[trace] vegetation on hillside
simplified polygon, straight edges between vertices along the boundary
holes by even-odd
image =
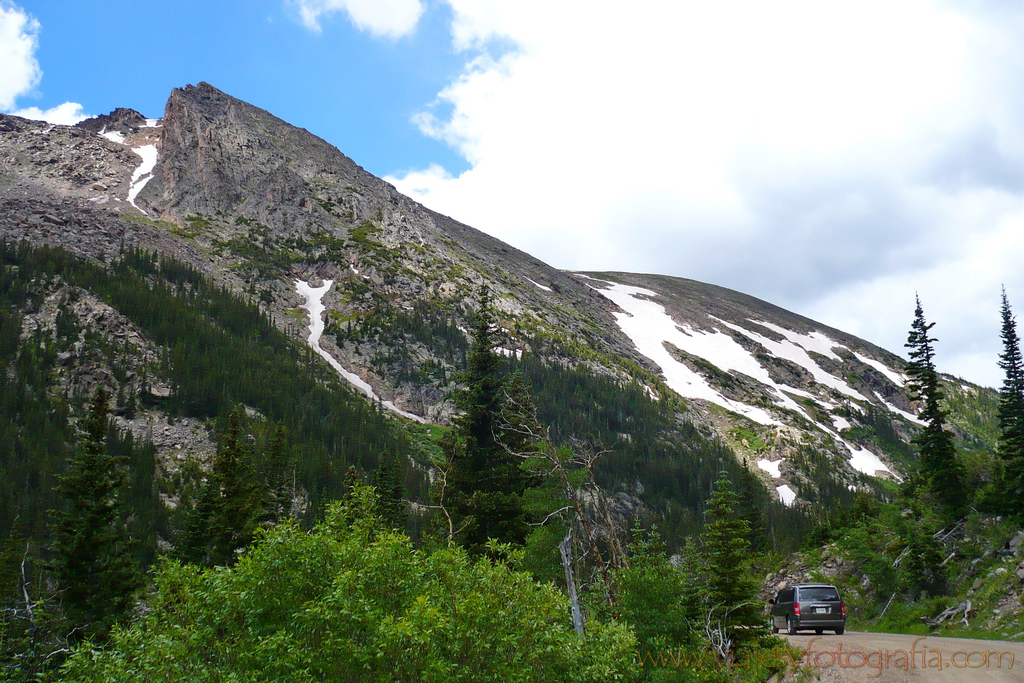
[[[911,336],[911,388],[926,422],[909,451],[885,416],[862,415],[863,431],[848,438],[871,440],[916,472],[884,501],[837,481],[824,455],[805,443],[794,455],[810,476],[804,495],[821,509],[812,514],[779,505],[722,442],[679,417],[681,405],[667,397],[657,402],[641,383],[560,363],[559,340],[519,332],[526,354],[501,355],[501,329],[486,297],[478,301],[469,340],[458,327],[460,312],[432,305],[410,311],[381,304],[368,315],[327,325],[341,341],[374,338],[395,346],[395,353],[374,362],[407,368],[406,379],[447,382],[460,413],[435,444],[424,427],[404,427],[347,389],[306,350],[278,332],[256,302],[220,287],[181,261],[129,249],[109,265],[83,262],[60,250],[5,244],[0,292],[0,365],[11,381],[0,387],[1,505],[0,587],[6,604],[0,650],[5,671],[17,680],[59,675],[71,680],[181,679],[182,666],[197,679],[379,680],[382,676],[424,680],[508,680],[763,681],[785,668],[784,644],[767,633],[755,574],[799,543],[827,543],[851,570],[835,579],[860,600],[853,617],[902,625],[962,593],[965,582],[1000,561],[972,563],[968,552],[1006,530],[983,515],[1018,486],[1016,432],[1020,427],[1009,376],[1021,367],[1008,305],[1004,304],[1004,386],[999,468],[965,467],[949,429],[928,324],[918,306]],[[92,348],[95,367],[114,367],[133,352],[84,327],[66,303],[70,292],[90,293],[124,316],[154,344],[155,356],[136,362],[138,376],[100,377],[88,395],[67,396],[53,367]],[[218,439],[211,462],[183,464],[174,492],[158,478],[153,448],[112,426],[106,408],[127,419],[141,410],[206,421]],[[716,653],[711,668],[653,665],[658,657],[683,651]],[[173,544],[142,594],[135,567],[154,564],[160,538]],[[54,323],[22,335],[22,322],[57,301]],[[75,543],[102,559],[102,571],[84,580]],[[410,344],[436,348],[440,361],[427,369],[416,367]],[[64,510],[93,505],[88,535]],[[990,478],[985,495],[967,496],[966,481]],[[432,468],[433,488],[412,467]],[[758,433],[736,428],[750,444]],[[176,498],[170,511],[160,495]]]
[[[130,249],[106,267],[49,247],[5,244],[0,247],[0,369],[8,380],[0,383],[0,597],[6,609],[2,613],[2,651],[8,666],[29,671],[59,663],[62,642],[104,633],[110,623],[94,606],[78,608],[73,590],[75,569],[63,567],[54,551],[74,542],[73,530],[63,546],[53,527],[79,503],[62,495],[61,478],[74,472],[74,453],[98,442],[98,421],[83,420],[89,395],[69,396],[56,373],[60,358],[80,359],[86,375],[97,378],[89,393],[105,389],[112,399],[109,407],[129,420],[137,411],[156,410],[172,418],[193,417],[208,421],[215,433],[229,436],[235,430],[242,458],[234,458],[236,472],[213,478],[220,488],[216,496],[203,486],[205,464],[188,460],[174,482],[159,478],[151,444],[141,443],[103,419],[103,456],[119,463],[115,480],[118,522],[106,521],[96,531],[127,525],[131,555],[146,566],[156,560],[158,540],[175,541],[191,519],[198,534],[206,534],[202,516],[211,514],[208,508],[225,519],[223,541],[198,543],[207,562],[222,562],[246,544],[256,524],[269,521],[268,515],[241,515],[240,508],[219,500],[229,485],[258,488],[260,497],[289,495],[287,514],[296,514],[308,526],[344,491],[344,473],[352,465],[371,470],[382,454],[412,456],[415,444],[395,422],[350,389],[275,328],[254,302],[216,285],[185,263]],[[148,359],[141,353],[79,323],[70,307],[60,303],[54,328],[36,322],[31,334],[21,334],[25,312],[38,316],[51,301],[69,301],[83,291],[97,297],[123,316],[159,347],[159,358]],[[298,507],[292,509],[292,495],[281,494],[285,479],[299,492]],[[229,414],[242,405],[253,413],[229,425]],[[164,504],[160,493],[177,497],[178,507],[172,511]],[[170,386],[170,392],[150,390],[156,384]],[[276,500],[279,518],[284,501]]]

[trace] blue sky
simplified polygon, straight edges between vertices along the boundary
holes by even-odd
[[[343,14],[322,19],[322,33],[312,32],[299,21],[295,7],[276,0],[237,2],[182,0],[171,2],[49,0],[19,4],[39,22],[37,58],[44,75],[36,89],[17,100],[19,107],[35,106],[45,110],[67,101],[81,103],[84,111],[95,116],[121,106],[133,108],[150,117],[160,117],[171,88],[206,81],[232,95],[264,108],[290,123],[314,131],[379,176],[439,162],[456,174],[466,168],[466,162],[446,144],[423,135],[411,119],[462,69],[463,59],[454,53],[448,28],[452,15],[447,5],[429,4],[413,33],[396,39],[378,38],[356,28]]]
[[[992,386],[999,383],[998,305],[1001,284],[1019,311],[1024,306],[1024,3],[999,0],[639,0],[631,4],[559,0],[253,0],[249,2],[94,2],[0,0],[0,111],[68,120],[77,110],[96,115],[124,105],[158,117],[171,88],[205,80],[333,143],[360,164],[431,208],[479,228],[560,268],[661,273],[711,282],[749,293],[901,353],[918,293],[937,336],[939,369]]]

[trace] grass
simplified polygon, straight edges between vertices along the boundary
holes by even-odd
[[[132,222],[166,229],[173,233],[183,236],[191,237],[191,235],[186,235],[182,234],[180,226],[172,222],[153,220],[143,215],[132,212],[122,213],[121,217]]]

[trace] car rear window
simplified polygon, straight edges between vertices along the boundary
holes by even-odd
[[[833,587],[809,587],[800,589],[800,599],[803,601],[839,601],[840,599],[837,589]]]

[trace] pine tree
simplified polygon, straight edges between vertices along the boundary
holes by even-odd
[[[1005,376],[1000,392],[999,419],[1001,432],[997,451],[1000,461],[1000,474],[996,486],[1000,507],[1011,515],[1024,515],[1024,359],[1021,354],[1015,320],[1004,288],[1002,295],[1001,313],[1002,323],[1001,333],[1004,349],[1000,357],[999,365],[1004,370]]]
[[[292,505],[292,500],[290,468],[291,462],[289,456],[287,432],[283,424],[278,424],[271,438],[267,452],[265,471],[265,490],[263,520],[269,522],[276,523],[289,516]]]
[[[899,566],[901,584],[910,594],[910,599],[915,600],[921,597],[936,597],[947,594],[947,579],[945,569],[942,565],[943,557],[941,544],[933,535],[916,523],[909,531],[908,552]]]
[[[763,485],[748,468],[743,468],[740,473],[738,501],[738,509],[740,518],[747,523],[749,529],[748,538],[752,550],[756,552],[762,552],[768,549],[769,545],[768,533],[764,515],[763,497],[758,496],[759,490],[763,490]]]
[[[453,428],[440,443],[450,469],[446,476],[445,505],[454,520],[459,542],[475,554],[482,553],[489,538],[522,546],[528,533],[522,496],[531,480],[518,459],[501,445],[503,427],[501,415],[505,399],[504,383],[501,375],[503,363],[495,350],[496,326],[488,292],[484,288],[480,295],[479,306],[473,328],[473,338],[467,359],[467,367],[461,378],[463,386],[454,396],[455,405],[464,412],[453,420]]]
[[[702,558],[706,574],[705,595],[708,609],[732,641],[734,650],[752,646],[767,636],[767,624],[762,612],[762,603],[758,596],[759,587],[756,580],[749,570],[751,550],[748,538],[750,531],[748,524],[736,514],[737,498],[723,470],[709,501],[704,530],[701,536],[704,545]]]
[[[211,472],[194,508],[188,516],[177,549],[177,556],[186,561],[207,566],[233,564],[236,550],[246,547],[252,542],[265,488],[254,482],[251,470],[251,454],[245,444],[240,411],[234,410],[230,415],[228,429],[219,441]]]
[[[910,360],[905,370],[907,376],[906,389],[911,400],[924,402],[918,417],[926,424],[912,442],[917,448],[919,456],[919,479],[934,496],[938,504],[946,514],[957,515],[964,509],[966,502],[964,487],[965,471],[958,457],[953,435],[945,427],[947,413],[941,406],[943,395],[938,374],[935,368],[933,342],[938,340],[928,335],[935,323],[926,323],[918,296],[916,300],[915,317],[905,346],[910,349]]]
[[[68,463],[66,472],[59,478],[58,491],[66,504],[66,508],[54,512],[52,555],[52,570],[60,590],[63,609],[77,636],[103,640],[115,622],[126,615],[133,606],[135,593],[141,585],[141,575],[132,554],[120,492],[128,478],[124,463],[109,455],[106,448],[109,411],[107,392],[101,387],[94,396],[87,415],[82,421],[83,435],[78,448]]]
[[[382,453],[379,458],[379,463],[373,474],[373,485],[377,495],[376,510],[382,521],[386,527],[404,532],[406,528],[407,514],[407,505],[405,501],[406,492],[402,477],[401,467],[398,457],[390,456],[386,453]]]

